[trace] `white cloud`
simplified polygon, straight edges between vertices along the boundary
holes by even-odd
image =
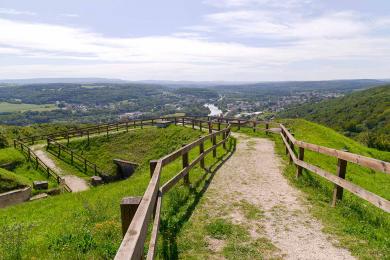
[[[35,16],[36,14],[36,13],[29,11],[23,11],[7,8],[0,8],[0,14],[9,15],[26,15]]]
[[[72,13],[63,13],[65,14],[61,14],[61,16],[66,17],[72,18],[76,18],[80,17],[80,15]]]
[[[217,7],[224,8],[246,7],[251,6],[271,7],[274,8],[291,8],[309,4],[313,1],[311,0],[283,0],[285,1],[277,0],[204,0],[203,2],[206,4]]]

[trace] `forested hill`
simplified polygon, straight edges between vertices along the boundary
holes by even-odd
[[[361,91],[357,91],[343,97],[324,101],[317,103],[307,104],[291,108],[281,113],[280,116],[293,118],[300,117],[317,122],[332,128],[369,146],[384,150],[390,151],[390,84],[385,86],[377,87]]]

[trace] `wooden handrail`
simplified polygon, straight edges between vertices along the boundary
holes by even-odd
[[[343,189],[347,190],[353,194],[369,202],[379,208],[390,213],[390,201],[364,189],[357,185],[345,180],[346,166],[348,161],[349,162],[378,171],[382,172],[386,174],[390,174],[390,163],[372,158],[339,150],[300,141],[295,139],[285,126],[281,124],[280,126],[282,130],[280,134],[281,137],[292,162],[297,166],[297,177],[300,177],[299,168],[301,167],[313,172],[322,177],[335,184],[332,206],[336,205],[337,201],[342,199]],[[337,158],[339,163],[338,168],[338,176],[328,172],[318,167],[303,161],[303,157],[298,159],[291,145],[292,144],[300,148],[300,152],[303,154],[304,148],[314,152]],[[342,169],[340,165],[344,165]]]
[[[115,259],[139,259],[143,258],[145,239],[146,241],[147,228],[153,212],[155,206],[155,215],[153,223],[152,233],[147,256],[147,259],[154,259],[156,249],[160,217],[161,204],[163,195],[179,181],[187,176],[190,170],[197,164],[209,153],[215,150],[229,139],[231,126],[229,124],[228,127],[222,130],[211,133],[163,157],[156,161],[151,162],[153,173],[151,179],[133,218],[129,226],[115,257]],[[225,138],[208,149],[204,151],[195,159],[190,163],[183,164],[183,169],[159,189],[159,183],[161,175],[162,167],[172,162],[181,156],[188,161],[188,153],[193,149],[209,139],[215,138],[217,135],[221,135]]]

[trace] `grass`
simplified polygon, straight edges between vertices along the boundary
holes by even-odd
[[[132,177],[126,180],[97,187],[81,193],[70,193],[48,198],[43,201],[35,201],[2,209],[0,209],[0,255],[7,256],[11,259],[16,254],[28,259],[34,258],[39,259],[108,259],[114,256],[122,238],[121,233],[119,204],[121,199],[126,196],[139,196],[143,194],[150,178],[148,164],[148,159],[155,159],[198,137],[200,132],[184,128],[172,126],[166,129],[146,129],[127,133],[133,138],[120,136],[110,138],[111,142],[118,139],[119,143],[124,140],[129,141],[128,145],[121,143],[121,148],[115,151],[126,155],[126,159],[139,162],[140,166]],[[170,225],[179,226],[186,220],[188,213],[200,199],[202,182],[197,180],[206,174],[205,170],[196,167],[191,171],[190,178],[193,185],[191,189],[179,183],[164,199],[164,213],[170,212],[177,215],[169,221]],[[165,182],[178,172],[182,166],[180,158],[163,169],[161,183]],[[218,159],[207,155],[206,164],[215,168]],[[198,150],[194,149],[190,154],[191,161],[197,155]],[[18,241],[20,237],[18,234],[28,235],[28,239]],[[104,145],[108,145],[105,141],[96,138]],[[178,193],[185,197],[168,195]],[[205,144],[205,148],[211,145],[210,140]],[[221,147],[217,154],[224,154]],[[140,141],[136,145],[132,141],[136,139]],[[173,236],[161,237],[161,239],[169,239]],[[142,159],[139,154],[133,151],[139,151],[142,155]],[[172,208],[181,209],[173,212]],[[176,133],[176,138],[171,137]],[[162,245],[160,250],[165,250]]]
[[[57,109],[57,107],[53,104],[44,104],[38,105],[34,104],[16,103],[0,102],[0,113],[9,113],[16,112],[35,111],[49,111]]]
[[[19,151],[13,148],[5,148],[0,150],[0,165],[10,165],[10,171],[7,172],[11,173],[17,179],[22,180],[23,185],[33,186],[33,181],[42,180],[47,180],[49,183],[49,189],[54,188],[58,186],[57,182],[53,178],[48,178],[46,174],[40,171],[35,169],[33,163],[28,162],[23,154]],[[0,179],[0,186],[8,186],[9,181],[5,179]],[[33,195],[41,192],[45,192],[45,190],[37,190],[33,189]],[[15,187],[21,187],[16,185]]]
[[[0,169],[0,193],[2,193],[21,188],[27,186],[28,182],[26,179],[16,174],[1,168]]]
[[[285,154],[284,144],[279,136],[274,135],[270,137],[275,141],[277,153],[286,160],[284,172],[291,184],[305,192],[307,199],[312,206],[311,213],[324,224],[324,231],[334,235],[338,238],[340,245],[349,249],[353,255],[361,259],[390,259],[390,240],[388,235],[390,231],[390,215],[345,190],[343,200],[334,208],[330,207],[334,185],[322,178],[305,170],[301,178],[295,179],[295,167],[287,164],[288,159]],[[351,152],[388,161],[390,153],[368,148],[326,127],[303,120],[288,120],[284,122],[292,131],[297,139],[339,149],[346,148]],[[348,163],[346,179],[390,200],[390,176]],[[305,160],[322,168],[334,173],[336,168],[336,159],[306,151]]]

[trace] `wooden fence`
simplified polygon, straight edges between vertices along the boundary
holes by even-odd
[[[288,154],[290,159],[290,163],[294,163],[297,167],[296,175],[298,178],[302,174],[302,170],[306,169],[322,177],[335,184],[333,195],[332,206],[336,205],[337,201],[342,199],[343,195],[343,189],[347,190],[353,194],[371,203],[377,207],[387,212],[390,212],[390,201],[364,189],[361,187],[346,180],[345,179],[346,172],[348,162],[372,169],[386,174],[390,174],[390,163],[367,157],[339,150],[300,141],[295,139],[293,135],[287,130],[285,126],[281,124],[280,126],[281,130],[280,134],[286,148],[286,154]],[[337,160],[337,176],[320,168],[304,161],[304,155],[305,149],[318,153],[336,158]],[[295,148],[298,148],[298,152],[296,156]]]
[[[47,173],[47,178],[51,177],[56,180],[58,184],[60,184],[64,187],[65,191],[71,192],[71,190],[62,179],[59,175],[48,166],[36,155],[32,149],[25,144],[17,140],[14,140],[14,148],[19,150],[26,155],[28,161],[33,163],[34,164],[35,162],[35,168],[36,170],[40,170]]]
[[[58,158],[61,158],[61,154],[64,153],[69,155],[70,157],[71,165],[73,165],[77,160],[83,167],[83,169],[85,173],[90,169],[94,174],[102,177],[106,176],[109,174],[104,174],[103,170],[99,168],[96,164],[90,161],[83,156],[75,152],[66,146],[61,144],[54,140],[49,138],[47,138],[47,144],[46,149],[48,150],[53,149],[53,151]]]
[[[216,149],[222,145],[226,150],[226,143],[230,136],[231,126],[229,125],[224,129],[214,131],[210,129],[211,133],[159,159],[150,162],[151,179],[145,192],[142,198],[125,198],[121,205],[122,224],[122,228],[124,232],[124,238],[116,255],[115,259],[139,259],[143,258],[144,250],[149,222],[154,215],[150,242],[147,255],[147,259],[154,259],[156,252],[158,234],[159,230],[160,216],[163,195],[178,183],[182,178],[185,184],[189,184],[189,171],[199,163],[204,167],[204,159],[207,154],[213,152],[213,157],[216,157]],[[180,157],[182,158],[182,170],[160,187],[160,179],[162,168]],[[189,162],[189,152],[199,146],[199,156],[191,162]],[[186,120],[185,118],[180,120],[182,124],[190,123],[194,126],[198,121],[201,125],[205,122],[201,120],[197,121],[194,118]],[[205,150],[204,142],[210,138],[212,142],[212,146]],[[217,142],[217,135],[222,135],[221,141]],[[207,123],[209,127],[212,124],[208,121]]]

